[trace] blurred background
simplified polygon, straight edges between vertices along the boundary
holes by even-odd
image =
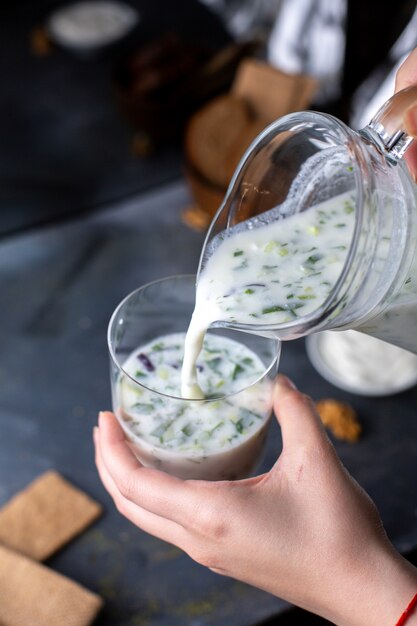
[[[179,552],[139,532],[119,516],[100,484],[94,468],[91,434],[98,410],[110,407],[106,338],[107,320],[122,297],[141,284],[168,274],[195,272],[206,229],[226,191],[231,175],[248,145],[265,126],[285,113],[310,108],[330,113],[359,129],[392,93],[396,68],[417,42],[416,0],[177,0],[87,0],[81,3],[44,0],[16,0],[2,3],[0,25],[0,288],[2,299],[0,317],[0,505],[51,466],[104,505],[105,515],[96,525],[46,563],[104,597],[105,606],[95,623],[102,626],[227,624],[231,626],[310,624],[326,623],[275,598],[205,571]],[[331,386],[314,371],[305,354],[303,342],[295,342],[284,351],[282,367],[308,394],[346,399],[357,408],[364,425],[364,439],[357,444],[336,441],[342,460],[377,501],[392,541],[413,560],[417,544],[417,505],[411,447],[417,440],[413,407],[417,398],[415,389],[389,399],[358,398]],[[279,432],[274,433],[264,466],[272,465],[280,445]],[[392,418],[401,412],[402,424]]]
[[[244,148],[263,126],[287,111],[310,107],[322,110],[359,125],[364,122],[363,112],[399,60],[416,42],[415,2],[402,0],[393,8],[390,2],[336,0],[328,3],[323,0],[251,0],[239,2],[231,0],[183,0],[174,4],[164,1],[117,3],[94,10],[87,2],[77,15],[76,5],[36,0],[4,3],[1,22],[1,88],[0,231],[5,233],[48,220],[94,208],[182,176],[187,157],[199,184],[203,182],[201,194],[223,190]],[[184,145],[185,130],[193,114],[213,100],[219,107],[208,107]],[[211,143],[222,143],[205,156],[194,146],[211,134]],[[210,159],[218,160],[227,172],[210,172]],[[256,60],[262,66],[244,66],[244,59]],[[263,63],[275,70],[265,75]],[[235,82],[239,67],[246,73]],[[230,129],[228,116],[234,117],[234,128]],[[215,99],[226,94],[230,96],[219,103]],[[304,84],[313,78],[318,84]],[[392,88],[390,84],[379,100]]]

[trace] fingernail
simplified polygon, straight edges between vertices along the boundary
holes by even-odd
[[[102,420],[104,415],[104,411],[100,411],[98,414],[98,420],[99,426]]]
[[[94,442],[95,442],[98,436],[98,428],[99,427],[95,426],[93,428],[93,438]]]
[[[417,137],[417,106],[415,103],[405,111],[404,117],[405,127],[408,134],[414,137]]]
[[[287,377],[281,374],[277,377],[276,385],[278,392],[284,391],[289,389],[296,390],[297,388],[293,381],[291,380]]]

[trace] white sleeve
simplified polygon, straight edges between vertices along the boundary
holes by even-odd
[[[271,64],[288,73],[296,74],[305,73],[317,78],[321,84],[319,91],[319,100],[337,96],[340,91],[340,84],[344,60],[345,38],[346,0],[282,0],[280,9],[268,43],[268,59]]]

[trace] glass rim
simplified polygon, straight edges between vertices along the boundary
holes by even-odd
[[[125,376],[134,384],[147,390],[159,396],[163,396],[172,400],[187,402],[203,403],[223,401],[231,397],[241,393],[257,384],[264,378],[269,375],[275,366],[279,361],[281,350],[281,340],[277,337],[261,337],[264,339],[274,343],[277,349],[269,363],[265,368],[262,374],[248,385],[231,393],[214,397],[197,399],[187,398],[176,396],[159,391],[145,385],[130,375],[123,367],[118,360],[111,339],[111,334],[116,322],[117,317],[120,311],[127,301],[140,292],[159,283],[172,281],[175,279],[189,279],[196,278],[196,274],[179,274],[164,277],[150,281],[135,289],[129,293],[122,299],[113,312],[110,319],[107,330],[107,344],[111,360],[118,369]],[[222,328],[218,326],[211,325],[208,329],[208,331]]]

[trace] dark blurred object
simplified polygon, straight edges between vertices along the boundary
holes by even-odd
[[[52,51],[53,45],[45,27],[41,26],[36,26],[32,31],[30,38],[30,48],[32,52],[35,56],[40,58],[48,56]]]
[[[136,154],[147,154],[158,146],[178,141],[182,136],[185,124],[192,113],[208,100],[229,89],[237,69],[242,59],[255,53],[259,46],[258,42],[233,43],[214,53],[205,46],[183,40],[177,34],[167,33],[128,55],[120,64],[116,71],[115,78],[117,89],[117,97],[123,112],[136,130],[133,149]]]
[[[394,3],[389,0],[348,0],[348,7],[346,29],[346,39],[345,58],[341,98],[328,111],[344,121],[349,121],[351,110],[351,102],[356,90],[367,78],[373,72],[380,70],[379,84],[382,82],[392,68],[389,59],[390,50],[409,22],[417,5],[416,0],[398,0]]]
[[[246,59],[241,63],[230,92],[208,103],[192,117],[186,131],[185,142],[186,177],[195,201],[195,206],[186,210],[183,216],[185,222],[196,229],[206,227],[222,202],[231,178],[244,152],[256,136],[269,124],[283,115],[307,107],[315,90],[317,84],[315,80],[305,75],[292,75],[286,74],[265,63],[252,59]]]
[[[230,44],[230,38],[216,16],[196,0],[181,0],[180,4],[167,0],[125,0],[138,11],[141,18],[134,30],[121,40],[89,54],[79,54],[55,44],[49,49],[49,35],[44,27],[53,11],[65,4],[64,0],[16,0],[3,4],[0,25],[0,75],[2,87],[0,102],[0,236],[54,220],[97,209],[118,199],[147,190],[181,176],[182,158],[180,143],[164,146],[146,159],[139,159],[134,155],[143,150],[143,138],[135,137],[132,147],[132,129],[122,115],[115,101],[114,69],[129,51],[155,39],[165,32],[176,32],[181,39],[198,43],[214,52]]]

